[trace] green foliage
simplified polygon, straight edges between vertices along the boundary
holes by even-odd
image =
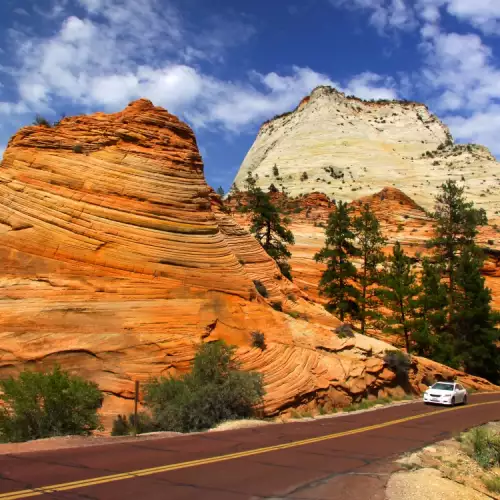
[[[385,307],[391,311],[390,315],[385,318],[386,330],[396,334],[404,336],[407,352],[411,353],[410,338],[411,329],[414,325],[415,307],[416,298],[419,292],[414,266],[410,258],[406,256],[398,240],[394,246],[392,255],[389,259],[385,267],[381,282],[382,287],[377,290],[377,294],[381,299]]]
[[[403,352],[398,350],[387,350],[384,356],[384,360],[388,366],[390,370],[396,374],[397,379],[400,383],[404,383],[408,381],[410,366],[411,368],[411,362],[409,356]]]
[[[221,198],[225,196],[224,195],[225,193],[223,188],[221,187],[223,186],[219,186],[216,191],[217,193]]]
[[[487,224],[486,214],[483,209],[475,209],[472,202],[467,202],[464,193],[464,188],[457,185],[455,181],[449,180],[440,186],[441,191],[436,198],[436,207],[433,216],[436,222],[436,237],[429,241],[428,246],[433,249],[438,262],[443,265],[444,272],[448,279],[448,288],[449,318],[451,318],[456,310],[455,300],[456,296],[455,281],[455,274],[457,267],[459,255],[464,247],[471,247],[475,245],[474,240],[478,232],[478,226]]]
[[[302,173],[300,177],[300,180],[303,182],[307,180],[308,180],[308,175],[306,171],[302,172]]]
[[[279,170],[276,164],[274,164],[273,169],[273,176],[277,178],[279,177]]]
[[[382,249],[386,241],[381,232],[379,222],[367,204],[362,207],[360,215],[355,219],[353,224],[358,243],[358,247],[361,258],[361,268],[355,279],[358,284],[360,289],[359,304],[359,314],[361,322],[361,334],[365,334],[367,319],[377,317],[377,306],[374,301],[375,293],[373,286],[380,281],[380,276],[377,268],[384,260]]]
[[[101,428],[97,411],[102,402],[102,395],[96,384],[85,380],[80,377],[71,375],[56,366],[52,371],[46,373],[26,371],[21,373],[18,378],[10,378],[0,381],[0,400],[4,403],[0,408],[0,440],[17,442],[62,435],[88,435],[93,431]]]
[[[283,215],[283,209],[272,203],[269,193],[264,193],[261,189],[256,186],[256,179],[249,173],[245,183],[247,191],[247,204],[241,208],[241,212],[247,212],[251,214],[251,224],[250,231],[268,254],[278,265],[283,275],[292,280],[291,268],[287,261],[291,256],[287,246],[294,243],[294,237],[292,232],[288,229],[289,219]]]
[[[476,427],[463,436],[462,442],[466,450],[473,459],[484,469],[489,469],[500,466],[500,435],[484,427]]]
[[[422,259],[422,270],[420,278],[421,293],[416,304],[416,319],[415,328],[412,337],[414,344],[414,350],[418,354],[444,363],[452,357],[450,350],[451,346],[450,342],[440,342],[440,338],[444,339],[448,336],[446,329],[447,288],[441,279],[442,271],[442,265],[434,263],[428,258]]]
[[[416,336],[419,351],[441,362],[479,376],[483,376],[494,382],[500,381],[500,358],[496,344],[500,337],[499,330],[495,327],[499,316],[491,311],[491,293],[485,286],[485,281],[481,274],[484,257],[475,242],[479,226],[487,223],[485,212],[474,208],[474,204],[465,200],[464,189],[452,181],[448,181],[441,186],[441,193],[437,196],[434,216],[436,220],[436,237],[429,242],[429,246],[434,249],[433,281],[434,295],[424,290],[420,312],[422,320]],[[426,317],[423,301],[434,301],[432,315]],[[443,289],[447,301],[443,303]]]
[[[32,124],[34,125],[41,126],[51,127],[51,123],[45,118],[42,116],[38,114],[37,114]]]
[[[491,492],[496,493],[500,493],[500,476],[493,476],[491,477],[487,477],[483,478],[483,482],[487,489]]]
[[[254,416],[256,405],[260,404],[264,393],[262,377],[259,373],[241,371],[240,365],[233,356],[235,348],[220,341],[200,345],[201,346],[196,354],[191,372],[178,378],[162,378],[150,381],[145,388],[145,402],[152,414],[154,422],[160,430],[187,432],[207,429],[223,421]]]
[[[261,296],[265,298],[268,297],[268,293],[267,289],[263,283],[259,280],[253,280],[253,282],[255,286],[256,289]]]
[[[137,414],[137,423],[135,423],[135,415],[131,413],[128,417],[124,415],[118,415],[116,419],[113,422],[111,435],[118,436],[133,434],[134,428],[136,434],[140,434],[144,433],[157,431],[158,429],[149,414],[142,412]]]
[[[459,292],[455,300],[456,310],[452,319],[454,338],[456,350],[460,355],[460,365],[469,373],[481,376],[496,382],[500,379],[500,353],[496,344],[500,339],[499,330],[495,327],[499,317],[491,311],[491,291],[485,287],[485,280],[481,273],[483,258],[475,247],[465,247],[461,253],[456,271],[456,285]]]
[[[135,428],[136,434],[140,434],[145,433],[157,431],[158,429],[150,414],[143,412],[139,412],[137,415],[137,422],[135,422],[135,416],[133,413],[129,415],[128,420],[131,430]]]
[[[83,153],[83,146],[79,144],[77,144],[73,146],[72,149],[73,152],[79,154]]]
[[[263,333],[259,331],[253,331],[252,333],[251,331],[252,346],[258,348],[262,350],[265,350],[266,346],[265,341],[265,337]]]
[[[276,310],[279,311],[283,311],[282,304],[282,302],[280,301],[274,301],[272,302],[271,303],[271,307]]]
[[[126,415],[118,415],[113,422],[111,434],[113,436],[122,436],[130,434],[130,426]]]
[[[351,325],[347,324],[348,323],[343,323],[343,324],[335,328],[334,333],[340,338],[350,338],[354,337],[354,333]]]
[[[345,202],[340,201],[336,210],[330,214],[325,232],[325,247],[318,252],[314,257],[316,261],[325,263],[327,267],[322,276],[319,285],[320,293],[329,299],[327,309],[338,314],[342,322],[346,314],[355,315],[358,309],[357,301],[359,297],[359,291],[352,285],[352,281],[356,276],[356,269],[350,259],[360,254],[354,244],[355,235],[353,231],[350,216],[351,210]]]

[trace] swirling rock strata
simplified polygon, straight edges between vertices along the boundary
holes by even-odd
[[[189,368],[197,344],[221,338],[238,347],[238,354],[245,367],[259,370],[264,374],[267,392],[264,406],[269,414],[327,397],[342,404],[363,395],[394,389],[396,384],[382,361],[387,344],[363,337],[340,339],[331,332],[340,323],[305,293],[281,275],[278,268],[245,229],[215,207],[213,193],[204,180],[202,163],[191,128],[147,100],[138,100],[119,113],[66,118],[53,127],[33,126],[20,130],[10,141],[0,169],[0,256],[3,264],[0,279],[0,378],[27,368],[39,369],[56,364],[96,381],[107,396],[103,412],[108,415],[129,410],[135,380],[145,381],[154,376],[182,373]],[[265,334],[266,351],[251,347],[251,332],[258,330]],[[260,296],[253,283],[260,281],[267,290],[267,297]]]

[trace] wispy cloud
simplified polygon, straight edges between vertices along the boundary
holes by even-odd
[[[407,0],[328,0],[334,7],[338,7],[366,11],[369,15],[369,21],[381,34],[391,29],[406,30],[411,30],[415,28],[417,24],[414,10],[407,5]]]
[[[458,139],[483,143],[490,147],[495,154],[500,154],[500,68],[493,58],[493,51],[485,40],[485,36],[500,35],[500,9],[497,0],[328,0],[332,5],[366,12],[372,25],[381,33],[386,33],[390,30],[417,31],[421,38],[421,48],[424,58],[423,66],[414,76],[413,86],[419,87],[428,98],[433,108],[445,115],[452,131]],[[452,16],[458,21],[469,27],[470,33],[447,32],[444,26],[444,15]],[[408,78],[403,77],[400,83],[408,82]]]
[[[89,110],[98,108],[112,111],[123,107],[131,100],[146,96],[155,103],[185,117],[197,127],[213,127],[238,132],[275,114],[291,109],[315,87],[321,84],[341,86],[325,75],[306,67],[291,67],[285,75],[274,72],[263,74],[253,71],[238,80],[228,81],[217,78],[201,69],[200,61],[222,60],[228,47],[245,41],[254,34],[254,26],[234,17],[230,23],[215,18],[206,20],[202,29],[194,32],[185,25],[179,12],[166,2],[158,3],[154,0],[77,0],[84,15],[66,14],[67,1],[58,0],[45,15],[57,18],[58,28],[51,37],[34,37],[18,31],[11,33],[16,42],[18,66],[10,70],[17,83],[19,101],[0,103],[0,114],[24,113],[29,110],[49,112],[62,102],[69,101],[80,105]],[[345,83],[344,90],[365,97],[394,97],[393,82],[372,73],[364,73]]]

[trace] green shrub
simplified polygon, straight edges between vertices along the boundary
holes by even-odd
[[[51,125],[49,121],[41,115],[37,114],[32,124],[35,125],[50,127],[51,127]]]
[[[83,153],[83,146],[79,144],[77,144],[73,146],[72,149],[73,152],[79,154]]]
[[[487,478],[487,477],[483,478],[483,482],[488,490],[494,493],[500,493],[500,476],[492,476],[494,477]]]
[[[135,424],[135,416],[133,413],[129,415],[128,420],[131,431],[135,428],[137,434],[152,432],[159,430],[157,426],[150,415],[144,412],[139,412],[137,415],[137,424]]]
[[[346,323],[344,323],[336,328],[335,327],[334,333],[340,338],[354,337],[354,333],[352,329],[352,326]]]
[[[266,348],[265,339],[265,337],[263,333],[259,331],[253,331],[252,333],[251,331],[252,345],[254,347],[263,350]]]
[[[130,434],[130,426],[126,416],[124,415],[118,415],[116,419],[113,422],[111,434],[113,436],[121,436]]]
[[[44,373],[26,371],[20,374],[18,378],[11,378],[0,381],[0,400],[4,403],[4,407],[0,409],[0,440],[16,442],[62,435],[89,435],[94,430],[101,428],[97,411],[102,403],[102,395],[96,384],[85,380],[80,377],[71,375],[57,367],[50,372]]]
[[[300,313],[296,311],[289,311],[287,314],[295,319],[297,319],[301,317]]]
[[[411,366],[411,361],[407,354],[401,351],[397,350],[387,350],[385,353],[384,360],[388,366],[390,370],[394,372],[399,380],[408,380],[409,371]]]
[[[263,283],[259,280],[253,280],[253,282],[255,286],[256,289],[261,296],[265,298],[268,297],[268,293],[267,289]]]
[[[137,426],[135,426],[135,417],[133,413],[128,416],[122,415],[118,415],[116,419],[114,420],[111,434],[114,436],[128,435],[133,433],[135,427],[136,433],[139,434],[151,432],[158,430],[150,415],[140,411],[137,416]]]
[[[489,469],[500,465],[500,435],[499,435],[488,429],[483,427],[479,427],[473,429],[464,436],[463,442],[470,456],[475,459],[480,466],[485,469]]]
[[[195,357],[191,372],[178,378],[162,378],[150,381],[145,387],[145,404],[152,413],[153,421],[159,430],[177,431],[182,432],[198,431],[210,428],[222,421],[255,416],[257,405],[261,403],[264,393],[262,377],[259,373],[242,371],[240,365],[234,358],[234,348],[221,341],[201,345]]]
[[[282,302],[280,301],[274,301],[272,302],[271,303],[271,307],[276,310],[282,312],[283,310],[282,306]]]

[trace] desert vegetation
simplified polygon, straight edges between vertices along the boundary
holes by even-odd
[[[178,377],[164,377],[150,380],[145,386],[144,403],[147,410],[138,417],[138,432],[145,430],[186,432],[199,431],[213,427],[223,421],[257,416],[264,392],[262,376],[255,372],[244,372],[234,354],[235,349],[222,341],[217,341],[201,345],[196,353],[191,371]],[[131,417],[119,416],[115,421],[112,432],[116,435],[127,434],[134,428],[135,423]],[[264,339],[258,331],[253,340],[264,349]]]
[[[291,270],[288,260],[291,256],[288,245],[294,243],[294,237],[292,232],[288,228],[290,220],[285,213],[288,207],[278,205],[273,203],[271,199],[270,192],[265,192],[256,185],[256,180],[250,173],[246,179],[245,186],[247,191],[246,202],[244,205],[240,205],[240,211],[249,214],[251,224],[250,231],[270,257],[274,259],[281,271],[287,278],[292,279]],[[288,199],[285,195],[284,199]]]
[[[421,259],[421,266],[407,256],[399,243],[395,245],[391,256],[387,259],[380,253],[385,241],[381,234],[378,222],[368,206],[363,207],[357,217],[352,217],[352,208],[340,201],[336,211],[331,213],[325,232],[325,247],[315,255],[315,259],[327,265],[320,282],[320,293],[328,299],[327,308],[343,320],[348,317],[359,322],[361,333],[365,333],[368,325],[382,325],[384,330],[402,336],[408,353],[416,353],[495,382],[500,381],[500,358],[496,344],[500,338],[499,330],[495,327],[499,316],[491,310],[491,294],[481,274],[484,257],[475,240],[479,226],[487,224],[485,212],[466,200],[463,189],[454,181],[447,181],[441,187],[436,199],[435,211],[430,215],[435,219],[436,236],[428,242],[429,256]],[[382,304],[389,313],[380,316],[379,310]],[[361,265],[358,269],[353,262],[361,259]]]
[[[99,417],[97,412],[102,402],[102,395],[96,384],[75,376],[55,367],[52,371],[46,372],[24,371],[17,377],[11,377],[0,381],[0,441],[7,442],[16,442],[56,436],[73,435],[89,435],[93,431],[101,428]]]

